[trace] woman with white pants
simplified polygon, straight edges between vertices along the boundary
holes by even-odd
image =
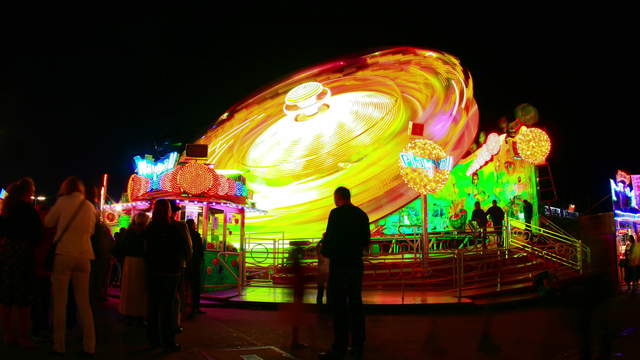
[[[85,199],[84,186],[81,180],[75,177],[69,177],[62,183],[57,201],[45,218],[45,227],[57,227],[55,241],[58,241],[54,262],[52,276],[53,310],[53,354],[64,355],[65,348],[66,312],[69,281],[73,282],[74,294],[83,331],[83,344],[84,354],[91,356],[95,353],[95,336],[94,321],[89,299],[89,291],[90,261],[95,258],[90,239],[94,231],[97,214],[94,206]]]

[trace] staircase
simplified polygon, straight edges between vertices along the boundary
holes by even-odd
[[[520,249],[539,257],[546,261],[565,266],[581,274],[583,273],[585,266],[591,261],[590,249],[578,239],[554,225],[556,230],[555,231],[525,223],[516,219],[508,218],[507,225],[507,247]],[[550,220],[546,219],[543,221],[550,227]]]

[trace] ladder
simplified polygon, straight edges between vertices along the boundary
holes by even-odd
[[[555,184],[551,170],[550,165],[546,162],[536,166],[536,170],[538,186],[539,197],[539,201],[545,204],[549,204],[553,202],[557,201],[557,194]]]

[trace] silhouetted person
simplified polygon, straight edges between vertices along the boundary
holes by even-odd
[[[144,231],[149,221],[149,216],[144,212],[140,212],[134,215],[129,228],[119,243],[119,247],[117,252],[124,258],[124,268],[121,282],[121,286],[119,312],[126,317],[129,324],[137,323],[142,325],[144,317],[147,315],[147,290],[145,284],[146,273],[144,259],[145,236]]]
[[[34,300],[34,289],[36,282],[35,262],[34,253],[36,246],[42,239],[42,223],[32,203],[31,197],[35,195],[35,187],[33,181],[29,178],[23,178],[9,186],[8,194],[5,200],[0,218],[0,316],[4,330],[5,344],[17,344],[27,347],[31,347],[31,341],[29,337],[30,319],[30,307]],[[12,313],[17,315],[17,325],[12,322]]]
[[[151,222],[145,232],[145,266],[148,276],[148,337],[152,346],[161,346],[167,351],[179,351],[182,347],[175,342],[175,338],[177,327],[176,305],[179,277],[185,263],[191,255],[190,239],[187,231],[183,223],[177,222],[172,219],[171,204],[166,200],[157,200],[154,205]]]
[[[472,218],[471,220],[476,222],[476,223],[480,229],[480,236],[482,243],[483,248],[486,248],[486,240],[487,218],[486,220],[487,215],[485,214],[484,210],[482,210],[480,202],[476,201],[474,205],[474,209],[472,213]]]
[[[192,317],[196,314],[205,314],[200,308],[201,270],[204,254],[204,247],[202,238],[198,231],[197,231],[195,222],[192,218],[185,221],[190,233],[190,235],[193,248],[193,255],[187,269],[187,279],[191,288],[192,302],[192,311],[189,317]]]
[[[293,286],[293,302],[291,314],[293,319],[292,324],[292,329],[291,348],[299,348],[307,346],[300,342],[300,320],[302,316],[302,310],[304,294],[304,276],[302,264],[302,260],[304,256],[304,250],[300,244],[296,243],[290,253],[288,261],[289,271],[292,276]]]
[[[531,230],[531,224],[533,216],[533,207],[531,203],[527,200],[525,200],[527,199],[523,200],[523,207],[524,217],[526,225],[526,230],[532,231]]]
[[[501,247],[503,246],[502,235],[502,228],[505,215],[503,209],[497,205],[497,200],[492,200],[492,206],[486,211],[486,215],[491,219],[493,226],[494,231],[497,231],[496,236],[497,234],[497,245]]]
[[[324,243],[325,235],[324,233],[322,239],[317,245],[316,248],[316,255],[318,260],[317,273],[317,287],[316,304],[322,305],[329,274],[329,259],[322,255],[321,251]]]
[[[51,333],[51,320],[50,316],[51,298],[51,272],[44,266],[46,257],[54,241],[56,230],[55,228],[44,229],[42,241],[37,246],[35,250],[36,272],[36,285],[35,289],[36,293],[36,298],[31,310],[32,320],[32,334],[35,340],[44,341],[50,339]],[[44,203],[40,203],[36,208],[42,222],[52,207]]]
[[[364,265],[362,259],[363,252],[368,246],[371,238],[368,215],[358,207],[352,204],[350,191],[344,187],[338,187],[334,193],[334,200],[336,207],[330,213],[322,253],[330,259],[329,288],[329,300],[333,313],[334,340],[331,351],[319,355],[323,359],[341,359],[345,356],[349,342],[349,336],[351,332],[351,343],[353,356],[361,359],[365,338],[365,322],[361,294]]]

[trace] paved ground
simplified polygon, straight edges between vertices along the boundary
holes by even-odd
[[[566,301],[557,301],[534,304],[503,306],[499,308],[448,308],[428,307],[417,310],[367,314],[367,341],[365,359],[530,359],[554,360],[579,358],[580,334],[585,322],[580,320],[576,306]],[[329,347],[330,329],[326,316],[310,313],[295,317],[303,324],[302,339],[310,347],[296,350],[290,348],[290,317],[286,310],[273,311],[254,309],[208,308],[207,313],[191,321],[184,321],[185,332],[177,337],[184,346],[183,352],[168,355],[147,350],[145,340],[144,329],[124,326],[117,312],[117,300],[110,300],[96,310],[97,337],[97,359],[244,359],[279,359],[287,358],[277,348],[299,359],[316,359],[318,352]],[[603,329],[611,329],[614,359],[640,359],[640,295],[620,294],[594,312],[593,331],[597,339]],[[0,359],[43,359],[48,357],[49,344],[43,344],[29,350],[0,347]],[[68,340],[68,359],[75,359],[81,348],[79,332],[76,328]],[[251,348],[241,353],[232,353],[223,349]],[[599,348],[599,341],[594,341],[595,348]]]

